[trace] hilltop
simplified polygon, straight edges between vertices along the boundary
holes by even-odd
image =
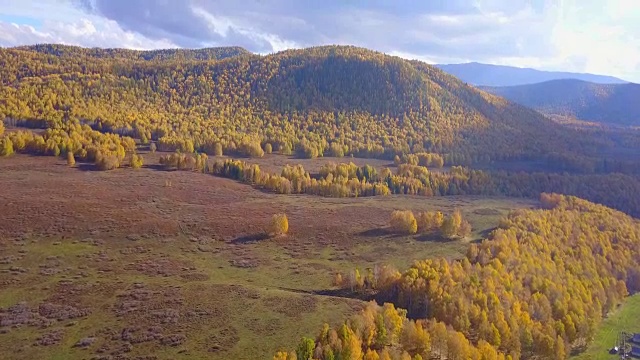
[[[140,60],[154,61],[155,60],[219,60],[232,57],[252,54],[242,47],[219,47],[196,49],[184,49],[180,48],[170,49],[148,50],[136,50],[116,48],[86,48],[75,46],[56,44],[39,44],[37,45],[14,47],[12,49],[57,56],[62,58],[83,57],[88,57],[102,59],[117,59]]]

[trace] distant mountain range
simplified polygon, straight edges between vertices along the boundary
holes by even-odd
[[[500,87],[479,87],[484,90],[547,114],[571,116],[581,120],[620,125],[640,125],[640,84],[629,83],[621,84],[601,84],[571,79],[562,79],[527,85]]]
[[[444,64],[435,66],[467,83],[478,86],[513,86],[539,83],[553,80],[566,79],[573,79],[586,81],[599,84],[623,84],[628,82],[615,77],[582,73],[542,71],[533,69],[494,65],[472,62],[461,64]]]

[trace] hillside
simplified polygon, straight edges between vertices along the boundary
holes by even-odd
[[[620,125],[640,125],[640,105],[638,101],[640,97],[640,85],[631,83],[625,84],[599,84],[576,80],[556,80],[536,84],[507,87],[483,87],[483,89],[497,95],[548,114],[570,116],[583,120]]]
[[[296,148],[302,144],[313,147],[320,155],[332,145],[344,148],[345,154],[392,159],[397,154],[421,151],[452,154],[468,163],[484,159],[541,158],[552,152],[571,154],[596,150],[602,144],[579,136],[527,108],[513,104],[479,90],[425,63],[409,61],[360,48],[332,46],[288,51],[266,56],[252,55],[231,57],[223,60],[200,60],[188,50],[183,51],[191,61],[178,61],[170,56],[151,62],[139,58],[146,53],[124,52],[126,56],[96,55],[96,50],[63,47],[63,52],[46,50],[57,46],[42,46],[30,48],[0,50],[0,71],[2,82],[0,112],[4,117],[26,121],[32,126],[54,127],[72,120],[79,120],[103,131],[175,144],[189,142],[202,152],[211,143],[220,142],[227,153],[245,141],[271,142],[276,150],[282,147]],[[112,54],[119,51],[106,49],[101,52]],[[66,57],[67,50],[75,55]]]
[[[459,78],[463,81],[467,83],[479,86],[513,86],[538,83],[552,80],[563,79],[574,79],[605,84],[621,84],[627,82],[615,77],[582,73],[543,71],[527,68],[520,68],[516,67],[495,65],[472,62],[473,63],[435,65],[444,71]]]
[[[640,287],[640,258],[634,250],[639,244],[640,228],[636,220],[616,211],[576,198],[553,194],[542,194],[541,201],[545,210],[523,210],[511,213],[484,241],[470,246],[463,260],[431,259],[417,262],[403,273],[386,271],[374,278],[378,293],[377,303],[385,302],[384,308],[374,305],[332,331],[326,327],[316,338],[303,339],[300,343],[309,342],[311,347],[301,345],[296,349],[310,348],[302,358],[310,358],[314,348],[322,349],[316,359],[335,358],[321,354],[338,354],[344,359],[354,352],[372,354],[365,358],[429,359],[445,353],[448,359],[566,359],[570,353],[578,352],[592,338],[599,323],[630,293],[636,292]],[[388,356],[406,351],[406,356]],[[420,319],[413,323],[407,318]]]

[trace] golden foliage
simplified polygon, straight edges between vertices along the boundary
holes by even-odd
[[[1,98],[6,99],[0,106],[0,115],[22,126],[58,128],[69,122],[80,121],[98,131],[136,138],[143,144],[154,142],[160,151],[203,152],[218,155],[217,144],[228,154],[246,152],[259,156],[254,146],[242,147],[246,142],[272,145],[285,155],[295,150],[298,156],[311,158],[323,155],[369,157],[392,159],[396,156],[411,157],[411,163],[436,168],[443,163],[465,165],[508,159],[545,159],[553,153],[565,154],[565,158],[548,158],[561,167],[591,166],[592,150],[609,140],[583,136],[550,121],[533,111],[508,103],[496,103],[494,98],[428,65],[353,47],[331,46],[281,52],[267,56],[252,55],[230,49],[163,51],[147,53],[40,45],[15,49],[0,49]],[[596,162],[594,169],[603,166]]]
[[[495,347],[485,342],[481,342],[477,347],[470,343],[462,333],[449,329],[441,322],[421,320],[415,321],[408,319],[406,310],[398,309],[390,302],[380,306],[371,301],[360,313],[352,317],[339,327],[332,329],[326,324],[314,341],[304,337],[298,346],[298,358],[312,354],[309,358],[321,360],[338,359],[427,359],[432,358],[432,354],[448,355],[448,359],[456,359],[465,360],[469,359],[506,360],[505,355],[497,351]],[[277,352],[275,359],[287,359],[284,352]],[[495,357],[482,357],[486,355]]]
[[[426,212],[420,212],[417,217],[418,231],[422,233],[433,231],[439,229],[442,225],[444,218],[443,212],[437,211],[428,211]]]
[[[394,210],[391,215],[390,226],[393,231],[398,233],[405,234],[415,234],[418,228],[416,219],[412,211],[408,210],[403,211],[399,210]]]
[[[0,139],[0,156],[9,156],[13,154],[14,152],[14,147],[13,143],[11,139],[7,137]]]
[[[67,165],[71,167],[75,166],[76,162],[73,152],[69,151],[67,153]]]
[[[144,160],[142,156],[137,154],[132,154],[129,161],[129,166],[134,169],[138,169],[142,167],[144,163]]]
[[[287,233],[289,229],[289,225],[287,215],[283,213],[281,214],[275,214],[272,218],[267,233],[272,236],[283,235]]]
[[[465,259],[458,261],[449,261],[442,259],[420,261],[407,270],[388,294],[397,306],[406,307],[413,316],[432,318],[442,321],[468,337],[472,335],[517,359],[536,356],[562,359],[567,353],[565,344],[579,343],[590,339],[600,319],[619,304],[628,293],[640,290],[640,258],[635,250],[640,244],[640,226],[637,221],[619,212],[572,197],[549,195],[558,204],[551,210],[524,210],[511,214],[491,236],[479,245],[472,244]],[[464,342],[462,338],[449,340],[457,343]],[[456,216],[451,215],[450,222],[457,223]]]

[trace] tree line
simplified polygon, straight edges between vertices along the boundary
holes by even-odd
[[[441,211],[432,211],[420,212],[416,215],[410,210],[396,210],[391,213],[390,226],[391,230],[397,233],[404,234],[428,233],[438,231],[441,236],[446,239],[463,238],[469,235],[471,231],[471,226],[469,222],[464,219],[460,211],[456,209],[452,214],[445,216]]]
[[[454,166],[446,172],[439,171],[435,172],[419,165],[401,164],[395,169],[395,175],[390,168],[384,168],[380,171],[370,165],[358,166],[352,163],[329,163],[322,166],[317,176],[313,177],[299,164],[294,166],[286,165],[280,174],[271,174],[260,169],[259,165],[240,160],[227,159],[214,161],[205,172],[233,179],[281,194],[306,194],[333,197],[383,196],[393,194],[432,196],[476,195],[538,198],[541,193],[559,193],[576,196],[614,208],[635,216],[640,216],[640,198],[628,194],[640,193],[640,181],[633,176],[620,174],[591,174],[587,175],[569,174],[559,174],[472,170],[464,167]],[[194,155],[183,154],[188,159]]]

